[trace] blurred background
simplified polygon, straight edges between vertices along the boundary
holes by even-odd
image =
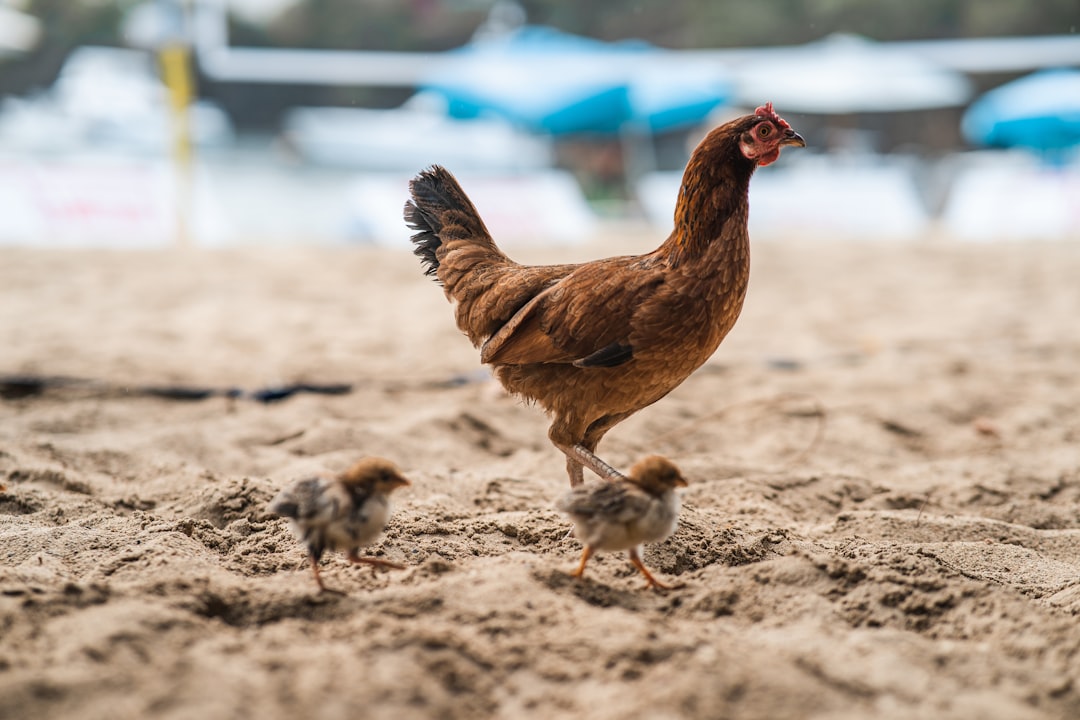
[[[620,2],[466,0],[0,0],[0,245],[145,247],[255,243],[375,243],[407,247],[408,233],[400,217],[408,179],[427,164],[443,163],[458,175],[501,242],[576,242],[628,224],[668,231],[683,164],[707,129],[770,100],[810,145],[759,171],[752,188],[752,231],[757,239],[790,235],[874,240],[946,237],[971,240],[1080,238],[1080,4],[1075,0],[910,0],[803,0]]]

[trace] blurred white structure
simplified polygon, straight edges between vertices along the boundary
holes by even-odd
[[[173,205],[173,174],[165,161],[149,163],[144,160],[98,154],[52,159],[0,155],[0,244],[26,244],[45,247],[99,246],[141,248],[167,245],[172,242],[174,222]]]
[[[195,0],[195,43],[201,69],[218,81],[271,82],[417,87],[447,60],[447,53],[427,53],[250,48],[231,46],[229,42],[225,0]],[[930,40],[876,44],[891,53],[916,57],[939,68],[963,72],[1009,72],[1080,64],[1080,34],[1034,37],[979,38],[956,40]],[[803,51],[807,46],[678,50],[669,52],[682,68],[724,68],[739,73],[757,63]],[[256,5],[261,0],[244,0],[245,5]],[[286,5],[286,0],[271,0],[276,5]]]
[[[283,122],[283,139],[306,159],[321,165],[369,170],[416,170],[435,163],[462,171],[525,172],[549,168],[554,160],[550,139],[519,130],[499,118],[479,118],[466,121],[449,118],[442,107],[442,99],[421,94],[413,97],[401,109],[383,110],[352,108],[297,108],[288,112]]]
[[[930,219],[914,181],[910,163],[869,155],[836,162],[823,156],[782,159],[778,165],[757,171],[750,188],[750,232],[755,239],[805,239],[892,240],[917,238],[929,229]],[[670,229],[682,173],[667,172],[647,174],[638,185],[638,198],[649,221],[658,228]]]
[[[401,218],[410,174],[436,161],[464,172],[482,172],[475,184],[481,195],[496,196],[492,206],[513,214],[494,223],[509,243],[543,237],[571,243],[591,232],[593,219],[576,183],[568,174],[550,171],[550,141],[522,133],[499,120],[458,123],[433,110],[383,111],[303,108],[290,115],[286,136],[306,158],[318,161],[306,167],[266,148],[249,152],[235,147],[231,122],[217,106],[199,102],[191,107],[194,140],[205,152],[197,153],[193,173],[194,198],[188,225],[197,244],[216,245],[243,242],[375,242],[405,245],[409,233]],[[33,98],[6,98],[0,108],[0,244],[30,244],[55,247],[83,246],[152,247],[174,242],[178,182],[168,159],[171,134],[165,91],[149,52],[84,46],[71,53],[52,88]],[[370,170],[397,170],[398,175],[358,175],[357,165]],[[523,194],[518,199],[499,192],[507,187]]]
[[[47,92],[31,98],[7,97],[0,105],[0,148],[45,152],[80,152],[88,149],[157,154],[166,152],[173,138],[166,101],[166,89],[158,77],[152,55],[144,51],[105,47],[80,47],[73,51],[65,61],[55,82]],[[190,108],[193,135],[197,146],[222,145],[233,141],[234,132],[228,116],[215,104],[199,101]]]
[[[443,163],[458,173],[500,241],[576,241],[590,236],[596,220],[570,175],[550,171],[551,142],[487,117],[465,123],[448,119],[444,108],[423,107],[423,95],[411,106],[392,111],[300,107],[288,115],[283,138],[295,153],[287,156],[270,144],[235,146],[227,116],[210,104],[191,107],[196,143],[221,151],[195,155],[192,233],[199,244],[246,242],[374,242],[405,246],[409,232],[400,218],[410,176],[425,165]],[[171,243],[177,187],[167,159],[170,133],[164,90],[151,56],[140,51],[85,47],[73,53],[53,88],[33,98],[7,98],[0,107],[0,244],[152,246]],[[857,153],[816,157],[807,151],[761,171],[752,186],[751,225],[756,237],[907,238],[943,230],[964,238],[1077,237],[1077,168],[1042,169],[1029,159],[966,157],[947,176],[906,158],[885,158]],[[672,76],[697,86],[703,78],[732,77],[753,103],[772,98],[782,111],[840,112],[944,106],[962,102],[968,86],[952,72],[1022,71],[1057,64],[1080,65],[1080,36],[882,43],[841,38],[795,47],[677,51],[616,55],[605,60],[624,76],[636,62],[650,90],[636,98],[648,106],[668,104]],[[217,81],[418,86],[454,54],[239,48],[228,45],[225,0],[191,0],[196,48],[201,70]],[[661,229],[669,229],[681,173],[644,175],[637,191],[649,220]],[[942,217],[928,211],[920,185],[927,177],[954,181]],[[162,35],[161,17],[132,15],[129,31],[145,39]],[[39,29],[35,29],[8,46],[25,46]],[[12,25],[0,22],[1,47]]]
[[[40,22],[34,17],[19,11],[5,4],[0,4],[0,56],[28,51],[35,47],[41,36]]]
[[[943,228],[951,236],[970,241],[1080,239],[1080,163],[1062,166],[1052,166],[1041,163],[1029,154],[1020,152],[980,152],[961,157],[951,186],[950,195],[942,217]]]
[[[401,219],[410,175],[395,173],[349,173],[220,158],[195,162],[191,234],[197,245],[362,243],[407,248],[410,232]],[[0,246],[152,248],[174,243],[175,177],[167,161],[97,156],[54,160],[18,159],[0,156]],[[505,245],[542,242],[572,244],[589,239],[597,222],[571,175],[552,170],[525,174],[471,173],[459,176],[492,233]]]
[[[51,246],[96,245],[143,247],[172,243],[177,215],[177,180],[167,159],[173,137],[165,87],[159,79],[152,55],[143,51],[104,47],[81,47],[70,53],[54,83],[47,91],[27,98],[7,97],[0,105],[0,243],[27,243]],[[234,141],[232,124],[220,107],[200,102],[189,108],[196,142],[203,147],[223,146]]]
[[[753,106],[765,97],[786,112],[838,114],[860,112],[884,112],[959,106],[971,96],[971,84],[964,75],[926,59],[915,52],[853,35],[835,34],[816,42],[793,48],[775,48],[751,62],[737,66],[736,73],[739,101]]]
[[[456,176],[480,213],[492,235],[502,244],[543,243],[573,244],[588,239],[596,229],[596,219],[572,176],[564,171],[548,170],[524,174],[461,173]],[[411,232],[405,229],[402,213],[410,175],[369,175],[357,176],[349,186],[353,225],[350,235],[373,242],[406,248]]]

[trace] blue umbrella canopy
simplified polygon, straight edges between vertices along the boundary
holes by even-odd
[[[1080,71],[1063,69],[1037,72],[1001,86],[984,94],[967,110],[962,121],[962,130],[965,137],[973,143],[998,147],[1024,147],[1041,151],[1059,151],[1080,145]]]
[[[734,95],[734,83],[714,65],[706,62],[691,62],[662,51],[653,51],[640,69],[635,72],[629,84],[630,122],[639,128],[654,132],[659,132],[694,126],[706,120],[713,110],[730,102]]]
[[[447,61],[421,88],[445,97],[450,115],[461,119],[493,113],[532,130],[551,134],[590,133],[613,134],[631,122],[654,132],[695,124],[731,96],[731,86],[719,67],[697,68],[683,75],[663,71],[671,60],[669,53],[639,41],[607,43],[541,26],[524,26],[508,33],[480,39],[447,54]]]

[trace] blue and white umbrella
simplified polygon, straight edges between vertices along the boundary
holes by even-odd
[[[535,131],[558,135],[574,133],[616,134],[627,122],[653,132],[689,126],[699,122],[731,96],[732,88],[722,68],[703,64],[675,73],[666,71],[672,54],[639,41],[609,43],[564,33],[549,27],[525,26],[504,34],[482,38],[446,55],[446,62],[421,88],[444,97],[451,116],[461,118],[496,115]]]
[[[971,143],[996,147],[1024,147],[1045,152],[1059,151],[1080,145],[1080,71],[1060,69],[1037,72],[1001,86],[984,94],[967,110],[962,121],[962,133]]]

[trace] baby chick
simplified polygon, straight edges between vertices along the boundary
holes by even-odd
[[[383,530],[390,514],[389,495],[393,490],[411,484],[390,461],[376,457],[366,457],[333,479],[315,476],[296,480],[281,490],[268,506],[269,511],[287,518],[297,538],[307,549],[316,582],[322,592],[328,591],[320,577],[319,563],[325,550],[340,550],[346,552],[349,562],[399,569],[403,566],[376,558],[357,556],[358,549],[373,542]]]
[[[644,458],[634,465],[625,479],[605,480],[577,486],[557,501],[556,507],[569,516],[574,525],[574,534],[585,545],[580,564],[571,575],[581,579],[590,556],[598,551],[628,550],[631,561],[645,577],[649,587],[656,589],[671,589],[651,574],[641,561],[637,548],[644,543],[661,541],[670,536],[676,527],[680,504],[675,488],[686,487],[687,483],[676,466],[664,457],[653,455]]]

